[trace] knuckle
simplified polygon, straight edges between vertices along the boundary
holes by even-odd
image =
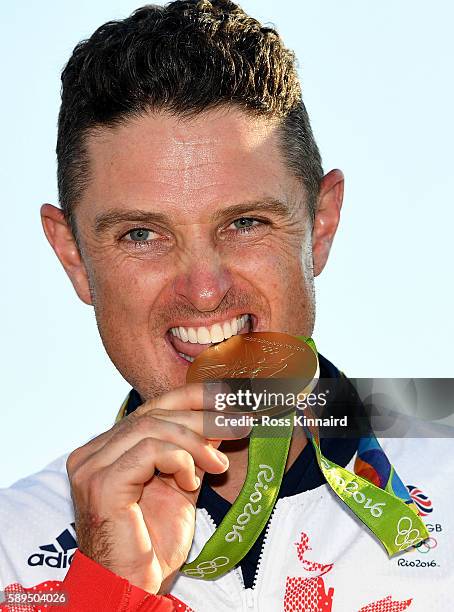
[[[141,453],[142,452],[147,454],[151,454],[156,452],[157,450],[158,442],[155,438],[151,437],[148,436],[142,440],[141,441],[138,445],[138,450],[139,448]]]
[[[98,468],[94,470],[90,462],[86,462],[78,467],[72,474],[70,481],[71,489],[80,499],[94,499],[103,488],[106,480],[106,475],[107,473],[105,468]]]
[[[148,413],[142,415],[137,418],[134,424],[134,430],[146,435],[147,434],[156,429],[158,425],[158,421],[155,416]]]
[[[87,471],[85,466],[81,465],[74,470],[69,476],[71,487],[74,490],[79,491],[84,489],[86,485],[87,479]]]
[[[76,470],[81,460],[81,449],[77,448],[68,455],[66,462],[66,469],[69,476]]]

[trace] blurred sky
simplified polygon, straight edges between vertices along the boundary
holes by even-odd
[[[361,0],[245,0],[242,6],[257,18],[275,25],[299,58],[304,96],[326,170],[339,166],[346,174],[346,189],[342,221],[328,265],[317,283],[318,313],[314,337],[321,352],[353,377],[451,377],[453,332],[452,232],[454,221],[451,181],[454,93],[452,75],[454,5],[447,1],[384,0],[380,3]],[[3,237],[0,243],[3,285],[0,297],[2,327],[0,367],[2,391],[0,465],[0,486],[6,486],[109,427],[128,388],[103,351],[92,310],[79,301],[42,233],[38,208],[43,201],[57,202],[55,148],[61,70],[75,44],[107,20],[124,17],[141,4],[124,0],[30,1],[2,5],[0,48],[2,82],[0,163]]]

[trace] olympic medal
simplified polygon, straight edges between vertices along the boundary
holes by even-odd
[[[248,409],[258,413],[275,416],[283,412],[286,413],[294,407],[291,398],[308,396],[317,384],[319,375],[318,359],[316,354],[307,343],[293,336],[278,332],[253,332],[245,334],[237,335],[210,347],[197,356],[188,369],[186,380],[190,382],[201,382],[213,380],[226,382],[234,393],[254,393],[256,398],[263,398],[252,408],[248,404]],[[225,412],[244,412],[246,406],[242,403],[222,407]],[[204,399],[206,408],[210,409],[213,399],[207,387]],[[281,398],[270,402],[268,398]]]
[[[318,375],[318,360],[316,355],[309,345],[295,337],[284,333],[276,332],[251,332],[251,333],[236,335],[226,340],[208,348],[198,355],[188,368],[186,382],[199,382],[212,379],[259,378],[292,378],[305,379],[311,381]]]

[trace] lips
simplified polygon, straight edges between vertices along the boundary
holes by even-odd
[[[177,328],[173,327],[167,331],[167,338],[169,342],[175,350],[179,359],[188,364],[204,350],[208,347],[219,342],[213,341],[213,337],[217,340],[221,342],[220,335],[214,334],[207,334],[203,331],[196,336],[202,339],[209,337],[211,341],[205,343],[185,341],[181,339],[189,336],[179,333],[180,338],[174,333]],[[241,320],[240,326],[235,333],[229,335],[235,335],[249,333],[253,328],[253,322],[251,314],[245,314]],[[214,325],[207,327],[203,326],[195,327],[188,327],[198,332],[201,330],[213,330]],[[215,325],[220,325],[224,329],[223,324],[232,320],[227,318],[225,321],[221,321]],[[241,314],[236,318],[240,321]],[[184,330],[189,328],[183,327]],[[218,330],[215,328],[214,333]]]

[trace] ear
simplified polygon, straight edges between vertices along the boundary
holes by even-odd
[[[327,261],[333,240],[338,226],[342,204],[344,188],[344,178],[343,173],[339,170],[332,170],[326,175],[322,179],[319,193],[318,202],[312,234],[312,247],[314,271],[314,276],[318,276],[324,268]]]
[[[71,229],[65,219],[62,210],[50,204],[44,204],[41,208],[41,220],[45,234],[71,281],[80,299],[87,304],[91,306],[92,302],[89,287],[87,272]]]

